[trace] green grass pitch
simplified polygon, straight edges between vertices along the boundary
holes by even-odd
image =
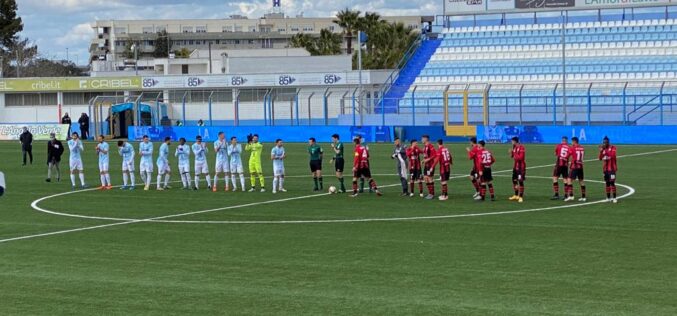
[[[0,147],[0,170],[6,173],[8,189],[0,201],[0,314],[85,315],[249,314],[440,315],[541,315],[546,314],[677,315],[677,217],[674,176],[677,152],[663,146],[619,146],[619,176],[619,195],[636,192],[615,204],[599,203],[563,208],[563,201],[550,201],[553,145],[527,145],[527,165],[544,167],[529,169],[524,203],[509,202],[511,162],[506,145],[489,145],[497,158],[495,169],[498,201],[479,203],[472,201],[472,187],[465,176],[471,168],[462,143],[450,145],[455,161],[448,202],[400,197],[394,162],[390,158],[391,144],[370,144],[374,177],[385,193],[382,198],[366,193],[353,200],[344,194],[330,195],[313,193],[304,144],[287,144],[287,193],[270,194],[271,161],[264,160],[268,193],[210,192],[205,189],[192,193],[176,189],[165,191],[84,191],[43,199],[37,206],[48,211],[85,216],[130,219],[120,221],[62,216],[35,211],[30,204],[37,199],[71,190],[66,173],[60,183],[44,183],[46,172],[44,143],[35,144],[35,164],[21,167],[19,143],[1,142]],[[87,181],[94,186],[100,184],[93,143],[86,143],[85,164]],[[599,182],[588,182],[589,202],[604,198],[604,186]],[[601,181],[601,164],[593,160],[586,165],[586,178]],[[120,158],[113,153],[111,163],[113,184],[121,184]],[[337,184],[327,158],[325,162],[325,187]],[[596,146],[586,146],[588,159],[596,156]],[[176,159],[170,160],[177,181]],[[153,222],[146,219],[170,220],[187,222]],[[61,166],[67,169],[67,152]],[[419,219],[393,220],[387,219],[419,217]],[[264,157],[272,145],[265,144]],[[208,157],[213,171],[213,153]]]

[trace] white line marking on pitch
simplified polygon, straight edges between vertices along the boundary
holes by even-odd
[[[131,220],[107,224],[64,230],[32,235],[22,236],[11,238],[1,239],[0,243],[50,236],[97,229],[131,224],[143,222],[150,222],[177,217],[216,211],[224,209],[230,209],[238,207],[245,207],[309,198],[327,195],[327,193],[319,194],[283,199],[252,203],[211,210],[207,210],[178,214],[142,219],[129,219]],[[581,204],[574,204],[523,210],[506,211],[487,213],[477,213],[418,217],[402,218],[372,219],[333,220],[333,222],[339,223],[352,222],[387,221],[419,220],[426,219],[438,219],[460,217],[470,217],[513,214],[575,207],[584,205],[595,204],[604,202],[604,200],[600,200]],[[677,149],[664,150],[624,155],[619,156],[618,158],[641,156],[677,151]],[[624,198],[634,194],[635,190],[627,185],[617,184],[629,190],[629,192],[618,198]],[[528,167],[527,169],[541,168],[552,166],[553,165],[544,165]],[[243,224],[266,224],[266,222],[251,222],[242,221]],[[270,222],[267,224],[278,223],[300,223],[300,221],[287,221],[283,222]],[[302,222],[305,223],[328,223],[329,220],[321,221],[317,220],[312,222]],[[31,205],[35,209],[37,202],[49,197],[44,197],[33,202]],[[61,196],[72,192],[65,192],[53,196]],[[497,172],[509,172],[510,170],[495,171]],[[46,213],[56,214],[56,212],[49,211]],[[43,212],[42,208],[37,210]],[[465,176],[453,177],[458,178]],[[393,186],[400,184],[388,185]],[[594,159],[589,160],[594,162]]]

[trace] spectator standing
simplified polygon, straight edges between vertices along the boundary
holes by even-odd
[[[50,133],[50,139],[47,145],[48,167],[48,171],[47,175],[46,182],[51,182],[52,176],[52,172],[56,170],[56,179],[58,183],[60,180],[60,169],[59,165],[64,149],[63,145],[56,137],[54,133]]]
[[[23,163],[24,167],[27,163],[27,155],[28,155],[30,159],[30,163],[31,165],[33,161],[32,148],[33,136],[30,132],[27,127],[23,126],[23,132],[20,136],[19,139],[22,145]]]
[[[89,125],[89,118],[87,114],[86,113],[82,113],[82,114],[78,121],[80,129],[80,131],[81,139],[84,140],[88,139]]]
[[[71,127],[72,121],[68,113],[66,112],[64,116],[63,116],[61,120],[61,124],[67,124],[68,126],[68,134],[66,135],[71,135]]]

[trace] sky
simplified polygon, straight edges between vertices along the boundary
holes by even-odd
[[[272,6],[272,0],[254,0],[248,1],[212,0],[190,1],[167,0],[17,0],[19,15],[23,18],[24,30],[19,36],[28,38],[36,44],[42,57],[50,59],[68,59],[81,65],[87,63],[88,55],[87,48],[94,32],[90,25],[95,20],[123,19],[225,18],[232,14],[246,15],[250,18],[257,18],[270,11]],[[282,10],[291,17],[301,13],[308,17],[326,17],[333,16],[344,7],[362,11],[377,12],[382,15],[433,15],[441,12],[442,1],[438,0],[282,0]]]

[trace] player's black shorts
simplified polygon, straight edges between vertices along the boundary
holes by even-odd
[[[616,179],[616,173],[614,172],[604,172],[604,178],[605,182],[615,181]]]
[[[444,172],[440,172],[440,181],[444,182],[449,181],[451,172],[450,171],[446,171]]]
[[[321,171],[322,169],[322,161],[320,160],[311,160],[309,164],[311,172]]]
[[[369,168],[359,168],[358,170],[357,168],[353,175],[355,178],[359,178],[363,177],[367,178],[371,178],[371,172]]]
[[[555,166],[554,170],[553,171],[553,177],[557,177],[568,178],[569,176],[569,171],[567,166]]]
[[[526,179],[526,171],[521,169],[513,169],[512,176],[512,180],[519,181],[525,181]]]
[[[482,181],[485,182],[493,181],[492,171],[491,168],[483,168]]]
[[[410,169],[409,171],[412,180],[419,180],[422,178],[421,169]]]
[[[335,158],[334,164],[336,173],[337,172],[343,172],[344,168],[344,164],[345,164],[344,158]]]
[[[434,167],[430,168],[426,166],[425,168],[424,166],[424,176],[426,176],[433,177],[435,172],[435,168]]]
[[[571,169],[570,174],[570,179],[573,180],[578,180],[583,181],[584,179],[584,172],[582,168],[578,168],[580,169]]]
[[[471,178],[476,179],[474,180],[479,179],[479,174],[478,172],[474,167],[470,172],[469,174]]]

